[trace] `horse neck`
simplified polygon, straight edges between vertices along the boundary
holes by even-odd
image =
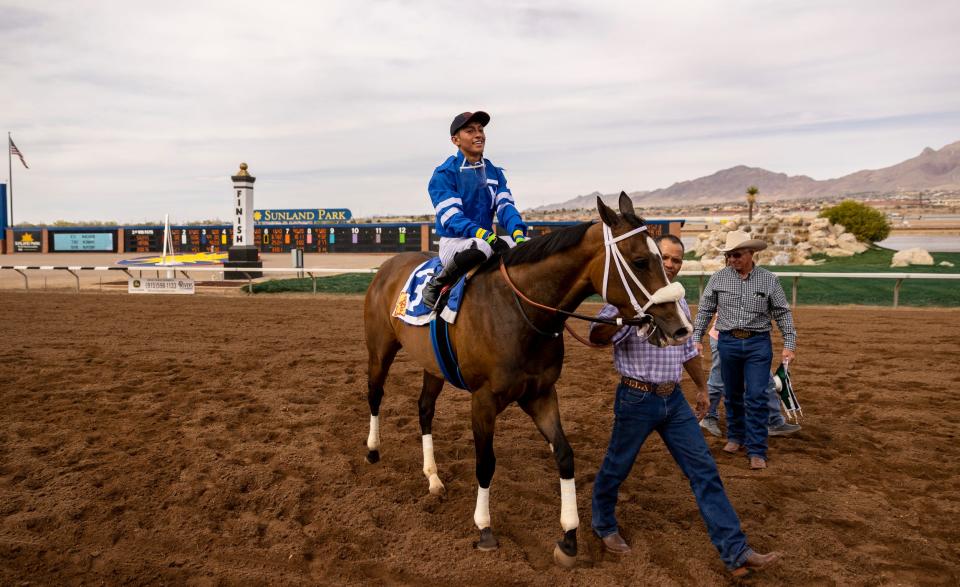
[[[572,311],[590,295],[596,293],[590,277],[592,267],[597,262],[598,252],[602,264],[602,237],[600,224],[595,224],[585,234],[581,242],[576,246],[537,262],[520,265],[507,268],[514,283],[518,289],[531,299],[542,304],[568,311]]]

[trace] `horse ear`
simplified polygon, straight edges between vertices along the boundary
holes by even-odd
[[[602,221],[608,226],[613,227],[619,222],[619,220],[615,211],[603,203],[601,197],[597,196],[597,207]]]
[[[633,203],[630,197],[622,190],[619,199],[619,208],[622,215],[631,214],[636,216],[634,209]]]

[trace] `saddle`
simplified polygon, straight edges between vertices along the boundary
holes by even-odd
[[[453,285],[442,290],[435,309],[427,308],[422,302],[422,291],[425,284],[435,272],[442,269],[438,258],[432,258],[414,269],[400,293],[394,307],[393,316],[411,325],[418,326],[429,325],[431,342],[436,360],[445,379],[458,388],[471,391],[462,377],[456,355],[449,337],[449,325],[455,321],[466,289],[466,284],[479,267],[472,269]]]
[[[443,268],[438,257],[434,257],[419,265],[412,271],[398,297],[392,315],[410,325],[421,326],[428,324],[436,315],[449,323],[454,323],[466,288],[466,283],[475,271],[470,271],[454,285],[442,291],[436,307],[436,311],[423,305],[422,291],[427,282],[434,274]]]

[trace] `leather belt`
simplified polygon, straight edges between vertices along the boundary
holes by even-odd
[[[756,332],[747,330],[737,329],[732,330],[726,331],[733,336],[738,339],[746,339],[762,334],[761,332]]]
[[[651,383],[623,376],[621,379],[622,384],[637,390],[644,392],[654,393],[660,397],[667,397],[672,394],[677,384],[676,382],[656,383]]]

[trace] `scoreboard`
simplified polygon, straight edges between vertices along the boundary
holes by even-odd
[[[221,227],[180,227],[171,229],[174,251],[192,253],[209,252],[213,253],[226,251],[232,243],[232,229]]]
[[[285,253],[298,248],[307,253],[395,253],[421,250],[425,235],[429,250],[438,252],[439,240],[434,223],[403,223],[311,225],[307,224],[273,225],[265,224],[255,225],[253,243],[263,253]],[[232,244],[232,226],[171,226],[171,239],[174,253],[226,252]],[[59,229],[51,232],[49,243],[52,251],[117,250],[117,230],[92,229],[83,231]],[[130,226],[124,228],[123,249],[128,252],[147,253],[161,252],[163,248],[163,226]],[[540,237],[575,223],[569,222],[536,222],[528,225],[528,237]],[[40,235],[18,230],[17,252],[26,252],[37,246],[28,240],[40,241]],[[671,223],[678,223],[682,226],[682,220],[647,221],[649,234],[655,237],[669,230]]]
[[[171,238],[174,253],[222,252],[227,250],[232,242],[232,230],[228,227],[212,226],[214,227],[171,227]],[[162,252],[164,229],[160,227],[131,227],[124,230],[124,251],[129,252],[145,253],[156,252]]]
[[[117,248],[116,237],[117,233],[113,230],[58,230],[49,232],[49,252],[116,252]]]
[[[281,253],[296,249],[301,249],[308,253],[346,252],[369,253],[420,251],[421,225],[398,225],[394,224],[372,225],[359,225],[307,226],[289,226],[285,227],[267,226],[257,226],[254,231],[255,241],[263,253]]]
[[[132,228],[125,230],[124,237],[124,250],[128,252],[147,253],[158,251],[162,251],[163,229],[151,228]]]

